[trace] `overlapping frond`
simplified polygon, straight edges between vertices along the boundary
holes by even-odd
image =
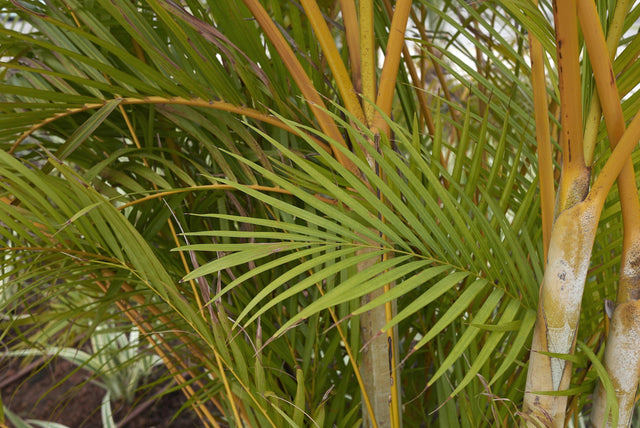
[[[253,163],[245,162],[273,185],[288,190],[294,198],[289,201],[225,180],[221,180],[270,207],[272,219],[268,221],[249,217],[233,217],[235,230],[195,232],[188,236],[232,237],[241,242],[234,244],[199,244],[180,248],[219,255],[188,275],[187,279],[224,271],[254,261],[255,267],[226,284],[212,300],[232,295],[251,285],[252,278],[296,258],[300,261],[299,266],[272,278],[258,289],[235,322],[246,327],[274,311],[294,296],[322,290],[322,296],[294,311],[274,335],[286,334],[305,320],[333,307],[339,308],[389,283],[395,283],[391,290],[363,307],[347,312],[344,324],[353,316],[392,300],[398,300],[398,314],[385,328],[401,323],[415,331],[415,335],[402,344],[405,360],[410,361],[414,353],[433,352],[434,340],[451,329],[456,329],[455,345],[428,384],[434,383],[458,360],[471,352],[478,352],[466,375],[451,393],[457,394],[483,370],[498,374],[496,378],[486,377],[492,384],[518,361],[519,350],[505,350],[510,340],[523,344],[530,333],[540,270],[531,265],[541,263],[534,237],[541,231],[526,228],[523,219],[535,206],[535,181],[516,212],[511,212],[486,191],[486,176],[474,180],[475,192],[468,192],[439,164],[434,175],[429,155],[412,146],[411,135],[394,124],[396,150],[384,144],[381,154],[370,149],[379,172],[367,171],[365,163],[352,156],[353,162],[364,170],[368,186],[328,155],[320,154],[318,159],[302,159],[275,140],[265,136],[287,158],[283,164],[274,163],[275,169],[285,173],[273,173]],[[424,331],[419,327],[424,314],[432,311],[437,314],[434,324]],[[357,272],[356,265],[373,256],[381,259],[369,269]],[[491,358],[501,348],[507,358],[491,369]],[[243,232],[241,224],[261,226],[260,231]],[[479,207],[472,199],[477,193],[485,202]],[[518,173],[518,168],[512,168],[508,182]],[[357,253],[365,247],[374,253]],[[244,243],[249,235],[254,238],[251,244]],[[513,224],[523,226],[516,231]]]

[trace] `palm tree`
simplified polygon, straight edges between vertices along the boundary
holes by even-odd
[[[3,8],[7,28],[0,30],[3,61],[0,140],[3,326],[6,347],[56,347],[88,338],[101,320],[136,326],[206,426],[512,426],[519,423],[561,426],[568,412],[577,421],[585,415],[589,394],[600,384],[593,412],[601,426],[611,408],[613,417],[628,425],[637,381],[622,395],[613,351],[627,345],[624,355],[635,355],[624,325],[634,307],[635,185],[630,154],[638,133],[635,119],[624,133],[624,122],[638,111],[633,94],[619,102],[637,84],[634,40],[622,38],[640,8],[604,3],[557,4],[554,36],[547,2],[537,8],[528,2],[328,1],[102,1],[14,1]],[[621,281],[604,359],[607,318],[602,303],[616,292]],[[608,158],[599,123],[601,103],[614,153]],[[588,57],[607,58],[618,46],[626,49],[614,62],[589,66]],[[571,303],[558,288],[561,275],[573,275]],[[578,14],[589,56],[579,57]],[[607,194],[621,170],[619,193]],[[581,105],[595,118],[583,125]],[[554,342],[550,338],[567,324],[566,335]],[[617,76],[618,88],[606,86],[607,76]],[[31,23],[33,30],[18,31],[21,22]],[[607,42],[597,29],[608,28]],[[558,256],[571,249],[576,258]]]

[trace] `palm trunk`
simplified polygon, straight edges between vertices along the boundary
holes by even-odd
[[[606,412],[607,398],[605,389],[600,382],[595,393],[593,410],[591,422],[594,427],[629,427],[631,423],[640,373],[640,301],[633,300],[618,305],[613,314],[605,355],[605,366],[613,384],[618,402],[618,421],[614,426],[612,414]]]
[[[381,305],[362,314],[360,320],[361,341],[363,345],[361,354],[362,358],[360,367],[365,389],[370,401],[371,409],[367,408],[367,404],[364,399],[362,404],[363,428],[379,427],[384,428],[396,426],[393,421],[400,418],[400,405],[394,406],[391,396],[394,388],[399,397],[399,385],[393,383],[392,370],[393,356],[398,354],[397,341],[389,338],[397,338],[397,327],[393,327],[391,335],[383,333],[382,329],[388,321],[385,306]],[[384,294],[385,290],[381,288],[361,298],[362,305],[366,304],[372,300]],[[380,260],[377,256],[357,264],[358,271],[363,271],[369,268]],[[374,247],[359,251],[360,254],[373,251]],[[394,315],[397,310],[393,304]]]
[[[588,199],[562,212],[555,221],[551,236],[547,267],[540,292],[540,299],[529,364],[523,411],[527,426],[533,427],[540,423],[544,426],[559,427],[564,426],[564,422],[567,397],[538,394],[545,391],[562,391],[569,387],[571,375],[571,362],[562,358],[549,356],[543,353],[572,354],[575,347],[582,297],[597,224],[600,213]]]
[[[624,239],[633,242],[629,245],[624,245],[617,302],[611,321],[611,327],[607,340],[604,360],[604,364],[613,386],[618,403],[618,424],[614,424],[613,415],[607,411],[608,400],[604,386],[599,382],[595,394],[591,422],[594,427],[612,427],[625,428],[630,426],[636,399],[636,393],[640,377],[640,247],[638,237],[639,232],[636,228],[635,234],[626,234]]]
[[[375,418],[375,424],[368,410],[363,406],[363,427],[391,427],[390,399],[391,379],[389,372],[389,360],[387,336],[380,331],[386,322],[384,306],[380,306],[365,313],[361,316],[361,335],[363,344],[361,370],[365,388],[370,399]],[[379,290],[362,298],[362,305],[383,294],[383,290]],[[371,259],[374,263],[378,259]]]

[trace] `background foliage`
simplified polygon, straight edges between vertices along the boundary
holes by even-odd
[[[398,325],[404,426],[511,426],[516,423],[526,377],[526,361],[544,263],[533,108],[526,31],[540,38],[552,69],[555,57],[547,2],[537,9],[527,1],[499,2],[415,1],[411,10],[405,55],[397,78],[393,108],[386,120],[392,133],[371,146],[376,137],[346,105],[307,15],[297,2],[269,0],[261,2],[319,94],[348,147],[337,150],[361,170],[360,177],[325,150],[332,141],[292,77],[290,67],[243,2],[199,1],[13,1],[2,6],[0,109],[0,216],[2,240],[2,340],[6,349],[83,347],[105,322],[128,333],[132,324],[167,368],[167,381],[175,382],[204,423],[213,426],[359,426],[362,394],[356,375],[365,347],[359,329],[361,312],[394,299],[398,312],[386,327]],[[618,202],[613,194],[602,216],[582,313],[577,353],[572,393],[592,391],[597,377],[588,356],[601,356],[604,299],[614,294],[622,235]],[[616,63],[628,117],[637,110],[637,96],[630,92],[640,77],[630,59],[637,50],[635,37],[623,40],[623,51]],[[344,63],[350,64],[344,13],[337,1],[318,2]],[[375,42],[385,52],[391,19],[384,2],[374,2]],[[360,297],[393,281],[393,290],[363,308]],[[558,114],[557,85],[552,76],[548,82],[551,115]],[[584,393],[571,400],[575,415],[582,414],[590,398]],[[374,255],[382,261],[361,272],[356,265]],[[634,5],[624,24],[630,29],[640,9]],[[601,16],[607,17],[608,2],[599,2]],[[593,88],[586,84],[585,104]]]

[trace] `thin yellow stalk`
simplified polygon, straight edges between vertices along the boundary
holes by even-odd
[[[312,26],[332,73],[347,110],[352,114],[362,123],[366,123],[364,114],[353,85],[343,61],[341,55],[336,46],[333,37],[315,0],[302,0],[301,3]]]
[[[585,163],[590,166],[593,161],[593,156],[599,128],[601,115],[601,109],[597,91],[594,91],[590,105],[585,126],[584,141],[584,149]],[[610,24],[606,42],[607,48],[607,55],[610,61],[613,62],[617,49],[618,44],[622,34],[624,22],[627,13],[630,6],[630,0],[621,0],[616,3],[613,19]]]
[[[376,101],[376,106],[381,110],[376,112],[371,128],[373,132],[388,135],[389,131],[389,125],[383,115],[390,116],[401,55],[404,42],[406,28],[412,4],[412,0],[397,0],[396,6],[391,23],[384,61],[381,73]]]
[[[185,105],[193,107],[209,108],[217,110],[225,111],[257,120],[280,128],[292,133],[296,134],[301,131],[295,130],[275,117],[265,114],[253,109],[236,105],[221,101],[207,100],[196,98],[148,96],[148,97],[137,98],[131,97],[122,98],[121,105],[154,104]],[[55,114],[32,126],[18,138],[9,150],[9,154],[13,153],[20,144],[35,131],[59,119],[75,114],[103,107],[106,100],[102,103],[89,103],[76,108],[71,108]],[[314,141],[327,152],[331,153],[332,151],[329,145],[314,138]]]
[[[590,30],[583,32],[594,74],[600,102],[604,116],[611,147],[615,148],[618,142],[625,131],[625,122],[611,62],[605,59],[609,57],[609,52],[600,23],[595,5],[592,1],[578,0],[578,13],[582,27]],[[625,234],[624,236],[628,248],[628,241],[640,228],[640,202],[638,197],[632,160],[628,158],[618,178]]]
[[[599,131],[600,121],[602,112],[599,98],[598,97],[597,90],[594,89],[585,122],[583,143],[583,147],[585,162],[586,165],[593,165],[593,157],[596,143]]]
[[[607,127],[613,134],[615,140],[611,142],[614,146],[624,132],[624,120],[612,65],[609,59],[610,53],[607,47],[603,32],[595,5],[590,1],[578,0],[577,5],[578,14],[584,37],[595,79],[599,100],[605,116]]]
[[[223,382],[224,388],[228,398],[228,401],[232,408],[232,412],[236,421],[237,426],[242,426],[242,422],[236,404],[235,396],[232,392],[223,366],[220,354],[214,349],[213,351],[216,362],[220,376]]]
[[[617,0],[613,18],[610,23],[607,35],[607,48],[609,52],[609,56],[610,62],[614,60],[617,49],[624,27],[624,23],[630,7],[632,3],[631,0]]]
[[[407,44],[403,41],[402,51],[404,59],[412,81],[414,86],[414,92],[417,97],[420,109],[421,119],[424,120],[430,135],[435,135],[435,128],[428,103],[426,97],[425,90],[423,86],[423,79],[418,74],[416,66],[413,60]],[[393,12],[390,0],[384,0],[385,9],[390,16]]]
[[[577,11],[576,0],[555,0],[554,5],[554,12],[556,27],[556,33],[561,112],[561,144],[563,156],[562,171],[559,192],[556,202],[556,215],[583,199],[588,191],[589,179],[589,172],[585,166],[582,139],[583,141],[582,104],[579,54]]]
[[[371,127],[375,114],[375,109],[374,105],[376,94],[376,55],[374,25],[374,19],[373,0],[361,0],[359,4],[360,18],[360,37],[362,85],[363,107],[367,125]]]
[[[326,111],[325,104],[313,85],[311,80],[298,60],[293,51],[273,21],[258,0],[242,0],[250,11],[264,32],[266,37],[270,40],[278,53],[279,57],[283,62],[308,103],[322,130],[333,141],[332,144],[337,144],[348,147],[336,124]],[[359,176],[358,168],[338,149],[334,149],[333,154],[340,163]]]
[[[421,54],[419,57],[419,68],[421,72],[421,87],[426,87],[427,83],[426,78],[428,67],[426,56]],[[421,36],[425,33],[425,28],[422,22],[417,17],[418,15],[412,7],[411,17],[414,23],[419,35],[420,40],[423,40]],[[425,5],[421,4],[417,8],[420,12],[421,17],[426,17],[426,9]]]
[[[351,73],[354,89],[358,95],[362,92],[362,83],[360,49],[360,31],[357,14],[357,9],[354,0],[339,0],[343,22],[345,29],[345,34],[346,44],[348,48],[349,54]]]
[[[602,110],[597,90],[593,93],[585,128],[584,144],[585,162],[587,165],[591,165],[599,128]],[[630,5],[630,0],[621,0],[616,3],[616,7],[612,21],[610,25],[606,41],[606,52],[600,49],[600,54],[607,54],[610,62],[613,62],[622,33],[624,21]]]
[[[550,138],[550,132],[548,102],[544,65],[544,55],[541,43],[529,33],[529,37],[531,57],[531,78],[533,89],[536,134],[538,161],[538,174],[539,178],[543,236],[544,259],[546,261],[553,222],[553,213],[555,202],[555,189],[553,173],[552,146]]]
[[[640,112],[638,112],[631,121],[618,143],[594,182],[589,196],[598,206],[601,209],[604,205],[605,200],[609,190],[617,178],[634,149],[640,139]]]

